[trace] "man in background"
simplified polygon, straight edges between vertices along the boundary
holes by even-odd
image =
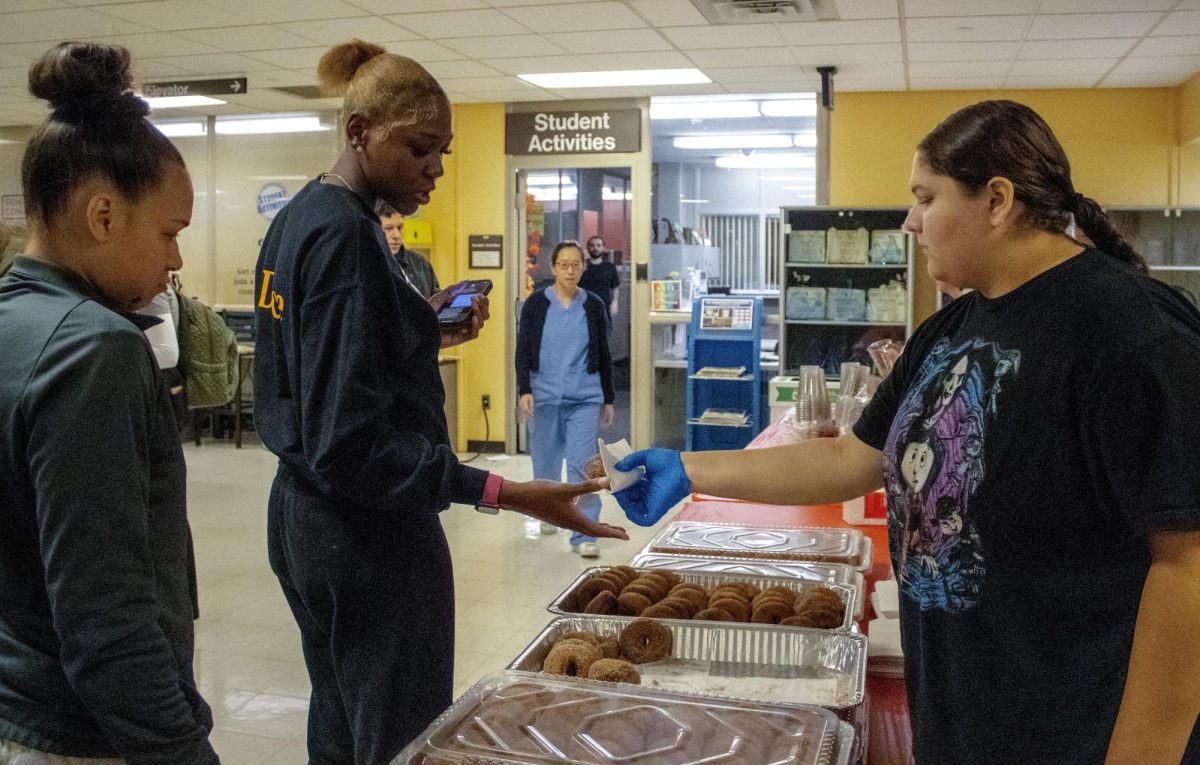
[[[597,295],[609,309],[609,327],[611,332],[612,318],[616,316],[618,308],[620,278],[615,266],[607,257],[611,254],[606,250],[603,238],[597,235],[587,239],[588,262],[579,281],[579,286]]]
[[[408,280],[421,295],[427,299],[440,290],[440,286],[432,265],[424,257],[405,248],[403,242],[404,217],[385,202],[380,202],[377,212],[389,248]]]

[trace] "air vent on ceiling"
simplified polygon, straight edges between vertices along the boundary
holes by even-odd
[[[324,97],[321,92],[318,86],[310,85],[305,86],[286,86],[271,88],[273,90],[301,98],[306,99],[315,99]]]
[[[810,21],[837,18],[836,9],[833,0],[691,0],[692,4],[714,24],[775,23]]]

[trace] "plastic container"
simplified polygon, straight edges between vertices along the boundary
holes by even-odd
[[[822,586],[835,590],[841,596],[844,606],[842,624],[834,630],[847,631],[856,631],[855,612],[863,597],[858,589],[849,585],[823,583],[791,578],[749,576],[744,574],[709,573],[693,572],[679,572],[679,576],[686,582],[697,583],[709,591],[721,584],[737,581],[750,582],[761,590],[773,586],[782,586],[799,593]],[[585,603],[580,603],[575,594],[591,576],[606,571],[609,567],[592,567],[585,570],[547,606],[547,610],[557,615],[568,616],[581,616]],[[606,617],[627,623],[638,617],[614,615]],[[782,625],[770,625],[782,630],[798,630],[803,628]],[[661,619],[665,622],[683,621],[688,624],[695,620],[677,620]],[[724,622],[714,622],[718,624],[733,624]],[[741,626],[747,622],[738,622]],[[710,622],[696,622],[706,624]]]
[[[887,523],[887,508],[886,495],[883,491],[879,490],[843,503],[843,519],[847,524],[856,525],[882,525]]]
[[[486,677],[470,689],[393,760],[391,765],[608,765],[644,763],[659,765],[698,765],[712,761],[728,765],[847,765],[853,752],[854,730],[828,710],[815,707],[792,707],[686,696],[624,685],[588,682],[510,671]]]
[[[666,525],[646,546],[644,551],[676,554],[832,563],[842,563],[861,571],[869,570],[871,566],[871,540],[856,529],[826,528],[779,528],[742,525],[675,521]]]

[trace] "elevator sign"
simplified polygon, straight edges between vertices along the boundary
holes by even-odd
[[[246,92],[247,86],[247,77],[229,78],[183,81],[151,82],[143,83],[142,94],[148,98],[194,96],[207,96],[212,97],[224,95],[235,95]]]
[[[637,152],[641,147],[641,111],[637,109],[615,110],[532,112],[510,113],[506,115],[506,153],[510,155],[541,155]]]

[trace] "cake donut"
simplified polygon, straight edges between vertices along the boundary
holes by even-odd
[[[639,664],[657,661],[669,656],[673,646],[673,636],[671,630],[664,625],[651,619],[637,619],[622,631],[619,641],[622,656],[633,663]]]
[[[589,669],[587,675],[588,679],[601,681],[640,684],[641,679],[639,673],[631,663],[615,658],[604,658],[593,663]]]

